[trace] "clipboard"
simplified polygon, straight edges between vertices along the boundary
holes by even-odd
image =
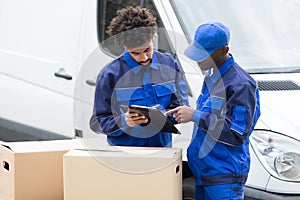
[[[161,131],[166,132],[170,132],[176,134],[181,134],[181,133],[174,125],[161,111],[154,107],[150,107],[137,105],[132,105],[128,106],[124,105],[121,105],[122,108],[127,111],[129,107],[130,111],[130,112],[134,112],[140,114],[138,115],[143,115],[149,119],[150,119],[150,124],[153,126],[151,127],[155,127]]]

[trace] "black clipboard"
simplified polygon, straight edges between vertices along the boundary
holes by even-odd
[[[181,133],[174,125],[161,111],[154,107],[150,107],[137,105],[133,105],[129,106],[121,105],[122,108],[127,110],[129,107],[130,111],[131,112],[135,112],[139,114],[139,115],[143,115],[149,119],[150,119],[150,124],[154,127],[155,127],[161,131],[165,132],[169,132],[177,134],[181,134]]]

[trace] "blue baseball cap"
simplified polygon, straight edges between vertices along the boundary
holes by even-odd
[[[230,38],[230,32],[228,28],[223,24],[219,22],[209,22],[198,26],[195,32],[194,41],[185,49],[184,54],[191,59],[198,62],[204,61],[206,59],[216,50],[228,45]]]

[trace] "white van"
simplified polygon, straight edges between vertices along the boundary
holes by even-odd
[[[116,10],[128,5],[140,5],[151,9],[157,18],[159,29],[157,40],[157,48],[174,56],[181,65],[190,88],[190,103],[193,107],[201,89],[203,75],[194,62],[185,57],[183,52],[193,37],[196,26],[207,21],[221,21],[230,28],[232,37],[230,45],[230,49],[238,63],[248,71],[257,81],[260,89],[262,114],[250,140],[251,167],[245,190],[246,199],[300,199],[300,125],[298,115],[300,111],[300,29],[299,16],[300,5],[298,0],[257,0],[247,1],[229,0],[225,1],[215,0],[206,1],[200,0],[51,0],[0,0],[0,137],[8,140],[43,140],[82,137],[101,137],[89,130],[89,121],[92,111],[96,77],[103,66],[123,51],[113,45],[105,32],[109,22],[115,15]],[[186,148],[190,141],[193,123],[177,126],[183,134],[174,138],[173,146],[183,148],[183,199],[193,199],[194,180],[186,162]]]

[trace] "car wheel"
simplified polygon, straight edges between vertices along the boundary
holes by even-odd
[[[189,177],[184,179],[183,180],[183,186],[182,184],[183,190],[183,195],[182,199],[185,200],[194,200],[194,193],[195,185],[195,181],[194,177]]]

